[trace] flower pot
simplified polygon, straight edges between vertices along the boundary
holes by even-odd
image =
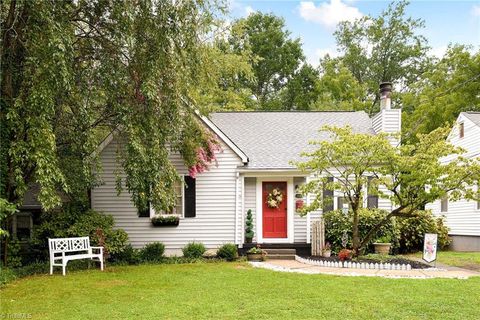
[[[330,257],[331,257],[331,250],[326,250],[322,252],[322,256],[327,258]]]
[[[261,253],[247,253],[247,260],[250,261],[263,261],[263,254]]]
[[[252,238],[245,238],[245,243],[252,243]]]
[[[385,255],[389,254],[391,246],[391,243],[373,243],[374,247],[374,249],[375,253],[379,254],[383,254]]]

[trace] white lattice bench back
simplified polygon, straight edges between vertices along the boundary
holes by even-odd
[[[74,237],[72,238],[58,238],[48,239],[50,256],[50,274],[53,274],[53,266],[61,266],[63,275],[65,275],[68,261],[82,259],[89,259],[100,262],[101,270],[103,270],[103,247],[91,247],[89,237]]]

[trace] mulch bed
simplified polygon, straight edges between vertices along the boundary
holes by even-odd
[[[369,263],[384,263],[405,264],[410,264],[413,269],[423,269],[432,268],[432,266],[422,262],[411,260],[404,258],[396,257],[392,256],[392,258],[382,261],[373,259],[363,258],[359,258],[352,260],[352,262]],[[333,256],[326,258],[327,257],[311,256],[306,256],[308,257],[303,257],[308,259],[321,261],[340,262],[340,260],[337,256]]]

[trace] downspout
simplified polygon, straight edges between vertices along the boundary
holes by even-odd
[[[238,244],[238,236],[237,238],[238,229],[237,231],[238,225],[238,187],[239,177],[239,173],[240,172],[236,171],[235,186],[235,212],[234,231],[234,244]]]
[[[245,237],[245,177],[246,176],[242,175],[241,182],[241,214],[241,231],[240,235],[241,235],[239,246],[241,248],[243,248],[243,245]]]

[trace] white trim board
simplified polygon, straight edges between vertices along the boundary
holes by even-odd
[[[257,243],[294,243],[294,188],[293,177],[257,177],[256,182],[256,225]],[[265,181],[272,181],[287,182],[287,238],[263,238],[263,218],[262,187],[262,183]]]

